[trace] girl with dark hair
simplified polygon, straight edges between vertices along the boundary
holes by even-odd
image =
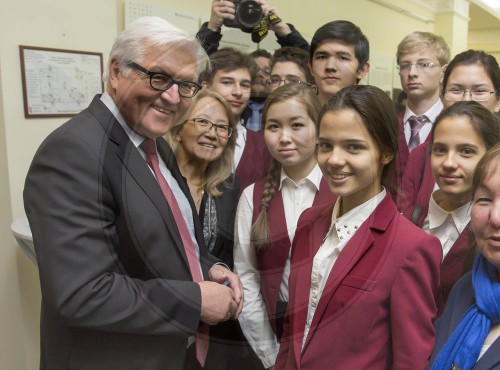
[[[472,177],[477,164],[486,151],[500,141],[500,124],[493,114],[482,106],[475,102],[458,102],[441,113],[436,122],[431,133],[431,152],[430,156],[432,173],[438,189],[432,192],[422,228],[431,234],[439,238],[443,249],[443,260],[441,268],[441,293],[438,303],[439,313],[443,309],[452,287],[461,276],[472,268],[472,263],[474,251],[469,249],[468,240],[471,205],[470,199],[471,195]]]
[[[472,196],[471,227],[475,237],[474,244],[478,252],[472,270],[460,279],[452,290],[443,314],[435,324],[437,337],[436,344],[428,368],[433,370],[462,369],[467,370],[498,369],[500,365],[500,223],[500,194],[498,190],[500,179],[500,145],[498,144],[488,150],[477,165],[472,181]]]
[[[397,151],[398,125],[394,105],[386,93],[373,86],[359,85],[340,90],[322,109],[319,119],[319,144],[317,160],[333,194],[338,197],[335,203],[311,207],[301,215],[293,242],[289,283],[289,301],[276,369],[424,369],[434,344],[434,332],[432,324],[436,310],[435,300],[438,294],[439,270],[442,253],[438,240],[413,225],[398,212],[391,196],[394,174],[394,162]]]
[[[244,308],[239,320],[245,335],[266,369],[274,365],[278,350],[278,341],[282,333],[282,323],[288,300],[289,255],[297,221],[302,211],[312,205],[330,202],[334,199],[321,175],[315,156],[317,137],[316,120],[321,107],[313,90],[302,84],[288,84],[277,89],[269,95],[263,110],[263,133],[266,144],[273,157],[273,162],[267,177],[258,181],[245,189],[242,194],[237,209],[235,231],[235,269],[243,281],[245,299]]]
[[[459,101],[476,101],[492,112],[498,113],[500,106],[500,68],[494,57],[481,51],[469,50],[456,55],[446,68],[443,78],[442,97],[444,108],[447,108]],[[411,221],[421,227],[427,214],[421,210],[427,208],[435,184],[430,165],[429,144],[427,141],[413,150],[406,164],[402,180],[399,208]]]

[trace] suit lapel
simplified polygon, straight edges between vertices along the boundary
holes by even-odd
[[[116,119],[110,114],[111,117],[107,120],[106,130],[110,140],[117,145],[117,149],[116,153],[126,169],[126,173],[122,174],[123,185],[126,183],[126,177],[129,176],[139,185],[151,200],[156,207],[175,241],[176,246],[183,257],[185,263],[185,267],[189,270],[189,266],[179,231],[176,225],[175,219],[167,202],[155,178],[144,159]],[[160,149],[161,145],[159,145],[158,150],[164,161],[170,169],[172,165],[172,158],[161,154],[166,150]],[[183,185],[185,181],[179,181],[174,171],[171,172],[178,182],[184,192]]]
[[[297,286],[294,290],[295,296],[293,300],[294,307],[293,316],[294,314],[292,333],[304,333],[306,322],[310,291],[312,266],[314,257],[321,246],[322,242],[328,231],[331,223],[331,217],[334,204],[325,207],[320,215],[315,220],[308,220],[304,227],[310,229],[307,233],[305,229],[297,229],[294,240],[292,251],[292,269],[296,269],[298,272],[295,278]],[[302,350],[303,335],[296,335],[293,340],[294,352],[296,359],[296,363],[299,364]],[[302,235],[308,235],[310,240],[303,240]]]

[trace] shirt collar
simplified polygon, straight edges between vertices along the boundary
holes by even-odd
[[[440,98],[428,111],[426,111],[423,115],[427,116],[427,117],[431,123],[434,123],[437,117],[442,110],[443,108],[443,104]],[[407,106],[405,110],[404,118],[404,122],[407,123],[409,118],[413,116],[418,116]]]
[[[429,226],[429,230],[437,228],[444,224],[445,222],[450,216],[458,230],[463,230],[470,220],[471,207],[471,203],[469,202],[464,205],[453,211],[449,212],[440,207],[438,204],[443,197],[444,196],[440,190],[436,190],[432,195],[430,199],[428,215]]]
[[[342,197],[338,198],[333,209],[332,216],[332,222],[331,224],[334,229],[333,231],[337,233],[338,238],[342,241],[343,239],[348,238],[360,227],[362,223],[366,221],[373,211],[382,201],[386,195],[386,189],[384,188],[381,192],[366,202],[356,207],[340,217],[338,217]]]
[[[312,171],[303,179],[297,183],[288,176],[282,167],[281,169],[279,189],[281,190],[285,181],[287,181],[293,184],[297,187],[304,183],[308,182],[312,184],[316,189],[316,191],[319,191],[320,185],[322,178],[322,173],[317,163]]]
[[[247,133],[247,129],[243,126],[243,119],[240,119],[236,125],[237,136],[236,141],[236,146],[240,147],[244,147],[246,140]]]
[[[114,101],[110,95],[106,92],[104,92],[101,97],[101,100],[111,112],[115,117],[121,126],[124,130],[131,141],[137,148],[144,141],[144,137],[133,130],[125,121]]]

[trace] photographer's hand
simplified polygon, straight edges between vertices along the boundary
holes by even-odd
[[[235,16],[235,6],[232,0],[212,0],[212,4],[211,13],[210,19],[208,23],[208,29],[218,32],[222,26],[225,19],[234,20]]]
[[[280,37],[284,37],[291,33],[292,31],[289,26],[285,22],[281,20],[281,21],[275,24],[270,24],[269,29],[273,31],[276,35]],[[255,0],[261,5],[263,12],[264,16],[268,16],[270,12],[280,18],[279,12],[277,8],[266,0]]]

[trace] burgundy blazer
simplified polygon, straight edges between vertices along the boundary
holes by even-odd
[[[312,207],[301,215],[292,248],[292,262],[289,286],[290,296],[283,334],[275,369],[327,369],[331,370],[360,369],[380,370],[395,369],[424,369],[433,348],[435,337],[432,322],[436,315],[436,304],[439,282],[439,269],[442,257],[442,249],[438,239],[419,229],[398,213],[391,196],[387,195],[362,225],[340,253],[330,273],[316,310],[303,349],[302,345],[308,307],[313,259],[322,243],[331,223],[333,205]]]
[[[398,116],[399,122],[399,133],[398,150],[398,154],[396,160],[396,175],[397,185],[399,188],[399,195],[397,196],[396,203],[399,209],[401,209],[401,203],[404,198],[406,190],[406,185],[403,180],[403,177],[407,168],[410,156],[408,145],[406,141],[404,129],[404,112]],[[424,142],[421,146],[426,143],[430,142],[431,135],[429,134]],[[412,152],[417,150],[417,146]]]
[[[242,156],[234,173],[239,177],[240,183],[240,194],[248,186],[256,182],[257,180],[266,176],[270,167],[272,161],[272,157],[269,152],[265,143],[262,132],[255,132],[250,130],[246,130],[246,141]]]
[[[441,314],[444,308],[452,288],[459,279],[472,268],[472,264],[466,268],[466,259],[470,251],[468,237],[470,226],[470,222],[461,233],[444,259],[441,266],[441,284],[440,295],[438,299],[438,313]]]
[[[266,305],[269,321],[276,335],[276,311],[280,288],[286,262],[291,246],[284,210],[284,206],[281,192],[277,189],[270,203],[268,214],[270,233],[272,241],[270,246],[257,252],[258,267],[260,272],[260,287],[262,296]],[[334,203],[336,198],[331,192],[328,184],[324,178],[322,178],[319,190],[316,194],[312,206]],[[254,210],[252,223],[254,223],[260,212],[260,204],[266,179],[260,179],[255,183],[253,197]]]
[[[402,178],[401,195],[399,206],[400,211],[417,226],[422,227],[428,212],[429,202],[434,188],[435,182],[432,172],[428,151],[431,143],[427,141],[413,150],[408,159],[406,168]]]

